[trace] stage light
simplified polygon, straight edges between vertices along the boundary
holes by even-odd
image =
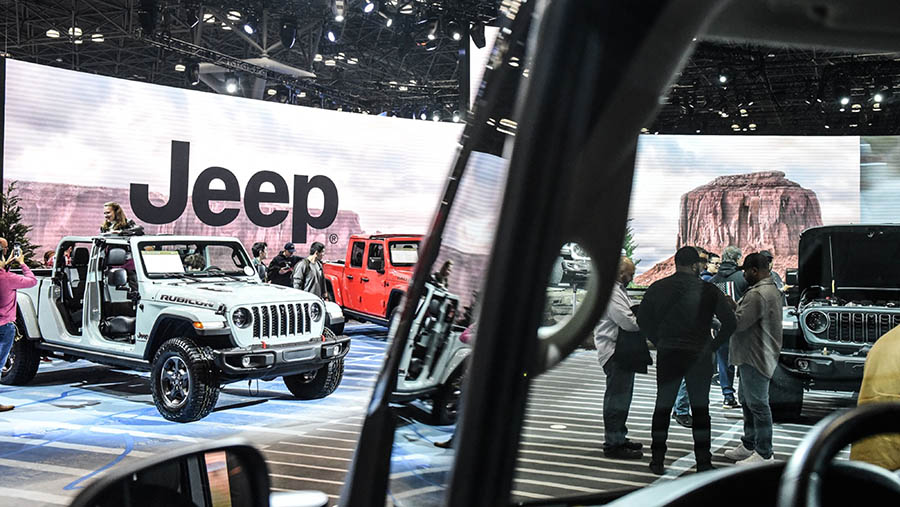
[[[253,35],[255,31],[253,27],[250,23],[244,23],[243,28],[244,32],[249,35]]]
[[[402,86],[398,86],[398,91],[408,91],[408,87],[404,85],[400,85]]]
[[[239,11],[235,10],[231,10],[227,12],[227,19],[233,21],[237,21],[241,19],[241,14]]]
[[[100,33],[96,33],[91,35],[91,38],[92,42],[99,43],[103,43],[105,40],[104,35]]]
[[[231,94],[233,94],[237,91],[238,87],[238,84],[236,79],[232,78],[228,78],[226,82],[226,91]]]
[[[230,31],[231,30],[231,26],[224,22],[221,24],[221,28],[226,31]]]
[[[718,78],[719,82],[723,84],[727,83],[728,79],[728,78],[726,75],[722,74],[720,74]]]
[[[363,12],[367,14],[372,13],[375,9],[375,5],[374,3],[367,0],[364,4],[363,8]]]
[[[422,113],[421,111],[420,118],[422,120],[427,120],[427,113],[423,111]]]
[[[329,29],[326,36],[329,41],[333,43],[337,41],[337,37],[334,31]]]
[[[177,72],[185,72],[186,70],[186,66],[182,63],[180,62],[175,64],[174,69]]]
[[[68,35],[71,36],[78,37],[82,36],[82,29],[78,27],[70,27],[68,30]]]
[[[883,101],[884,96],[880,93],[876,93],[873,98],[874,102],[879,103]]]
[[[280,41],[285,49],[289,49],[294,46],[296,39],[296,23],[292,21],[282,21],[279,33]]]
[[[76,44],[83,44],[84,40],[80,38],[73,40],[73,43]]]
[[[329,67],[333,67],[336,66],[336,61],[333,59],[329,59],[324,61],[325,65]]]
[[[199,63],[193,62],[188,65],[187,73],[186,77],[188,82],[191,86],[197,86],[200,82]]]
[[[342,14],[339,14],[335,16],[334,21],[339,22],[343,22],[345,18],[344,17]]]
[[[302,91],[297,94],[297,96],[300,98],[305,98],[306,96],[306,92],[304,91]]]
[[[323,56],[322,55],[317,53],[317,54],[314,55],[313,61],[316,62],[320,62],[323,60]]]
[[[432,41],[436,39],[436,35],[438,26],[438,22],[434,21],[431,26],[427,34],[427,40]]]
[[[273,96],[277,94],[279,92],[274,88],[269,88],[268,90],[267,88],[267,93],[269,96]]]
[[[437,41],[435,40],[428,40],[424,45],[426,51],[432,51],[436,50],[437,46]]]
[[[393,19],[392,17],[388,17],[385,23],[386,27],[391,27],[393,23]]]
[[[54,29],[50,29],[46,31],[46,36],[50,38],[59,38],[60,36],[60,32]]]
[[[839,101],[841,105],[845,105],[849,104],[850,100],[850,98],[846,96],[842,96]]]
[[[203,21],[207,23],[215,23],[215,19],[214,15],[210,13],[207,13],[203,15]]]
[[[432,120],[436,122],[440,121],[441,118],[440,113],[439,111],[434,111],[432,114]]]
[[[485,30],[484,24],[480,23],[473,23],[470,27],[470,35],[472,40],[476,47],[480,49],[485,47],[486,43]]]
[[[448,35],[454,40],[459,41],[462,37],[462,33],[459,24],[455,20],[451,20],[447,22],[445,29]]]

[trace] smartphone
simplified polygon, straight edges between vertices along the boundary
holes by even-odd
[[[22,253],[21,247],[19,244],[15,244],[13,248],[13,255],[12,253],[13,258],[18,258]]]

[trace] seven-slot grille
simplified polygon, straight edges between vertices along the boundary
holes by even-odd
[[[824,311],[828,319],[829,325],[827,331],[820,336],[829,340],[842,343],[873,343],[884,334],[900,324],[900,313],[852,312],[846,312]]]
[[[253,338],[265,339],[274,336],[284,336],[307,333],[311,332],[311,322],[309,310],[310,303],[286,303],[280,304],[253,306],[251,310],[253,317]]]

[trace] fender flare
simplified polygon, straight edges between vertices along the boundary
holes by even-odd
[[[466,359],[472,354],[472,346],[465,346],[456,350],[448,363],[448,367],[445,370],[440,380],[441,385],[442,384],[446,383],[451,375],[459,369],[465,366]],[[453,338],[458,340],[458,335]]]
[[[343,306],[343,295],[340,284],[338,283],[339,279],[338,275],[329,274],[325,274],[324,277],[326,285],[326,292],[330,286],[331,290],[331,294],[334,298],[334,302],[339,305]]]
[[[387,301],[385,317],[386,319],[390,319],[392,310],[399,305],[406,293],[406,291],[402,289],[396,288],[392,288]]]
[[[186,308],[176,307],[170,307],[160,311],[157,315],[152,328],[144,351],[143,358],[148,361],[152,361],[153,357],[158,349],[166,339],[171,337],[171,330],[177,330],[179,335],[194,335],[193,322],[198,319],[198,315],[194,312]],[[186,327],[187,333],[181,332]]]
[[[34,339],[42,338],[33,299],[27,294],[18,291],[17,296],[18,317],[22,320],[24,328],[22,331],[27,338]]]

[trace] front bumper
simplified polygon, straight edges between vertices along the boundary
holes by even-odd
[[[810,388],[816,389],[839,390],[858,390],[861,382],[866,358],[862,356],[853,356],[836,353],[824,354],[816,352],[797,350],[782,350],[778,361],[790,374],[807,382]]]
[[[297,374],[316,370],[328,363],[345,357],[350,348],[350,337],[339,337],[332,340],[278,346],[224,349],[213,351],[214,363],[223,374],[225,382],[258,378],[263,379],[272,379],[280,376]]]

